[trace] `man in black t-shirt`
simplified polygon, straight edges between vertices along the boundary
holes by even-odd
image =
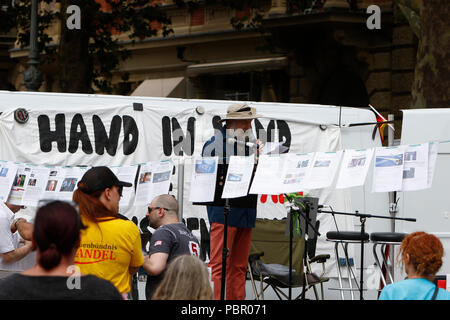
[[[178,221],[178,204],[172,195],[160,195],[153,200],[148,208],[147,216],[149,220],[149,224],[152,228],[156,229],[151,238],[149,250],[149,256],[144,259],[143,269],[147,272],[146,297],[149,301],[161,281],[165,270],[169,262],[179,255],[188,254],[196,256],[200,256],[200,248],[199,241],[183,223]]]

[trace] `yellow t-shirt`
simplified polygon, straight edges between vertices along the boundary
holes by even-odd
[[[131,221],[120,219],[102,219],[96,223],[82,217],[82,222],[88,228],[81,231],[81,241],[80,246],[75,257],[75,264],[80,267],[81,274],[91,274],[103,279],[109,280],[122,293],[131,292],[129,267],[140,267],[143,263],[143,258],[140,233],[136,225]]]

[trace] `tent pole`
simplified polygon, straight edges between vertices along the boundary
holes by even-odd
[[[390,192],[389,195],[389,210],[391,217],[395,218],[398,211],[397,210],[397,206],[396,201],[397,193],[395,192]],[[392,121],[392,128],[388,126],[388,145],[393,147],[394,143],[394,115],[392,114],[388,114],[388,121]],[[394,261],[395,257],[394,256],[394,246],[389,246],[389,259],[391,263],[390,266],[390,271],[394,280],[394,265],[395,267]],[[391,232],[396,232],[395,219],[391,219]]]
[[[179,210],[178,215],[179,221],[182,221],[183,217],[183,206],[184,186],[184,159],[183,157],[179,159],[178,166],[178,170],[177,191],[177,198]]]

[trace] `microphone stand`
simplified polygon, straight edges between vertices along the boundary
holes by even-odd
[[[224,226],[223,239],[222,258],[222,262],[221,283],[221,289],[220,298],[221,300],[225,300],[225,296],[226,276],[226,263],[228,255],[229,250],[227,246],[227,238],[228,222],[228,218],[230,211],[230,209],[229,198],[225,199],[224,214]]]
[[[224,212],[224,229],[223,236],[222,259],[222,264],[221,281],[221,285],[220,300],[225,300],[226,275],[226,271],[227,267],[226,264],[229,250],[227,246],[228,230],[228,219],[230,211],[230,207],[229,200],[228,198],[225,199]],[[231,142],[229,143],[236,142],[237,145],[239,141],[229,140],[228,138],[227,142]],[[244,143],[244,146],[248,146],[247,143]]]
[[[365,232],[365,223],[367,218],[378,218],[396,220],[401,220],[414,222],[417,220],[414,218],[404,218],[387,216],[383,216],[367,214],[360,213],[357,211],[353,213],[330,211],[319,209],[318,212],[323,213],[327,213],[344,215],[355,216],[360,218],[361,226],[361,250],[360,273],[360,284],[359,288],[360,294],[360,300],[363,300],[363,278],[364,274],[363,270],[364,264],[364,243],[363,236]]]

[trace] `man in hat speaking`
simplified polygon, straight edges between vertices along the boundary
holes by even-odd
[[[262,145],[260,141],[255,139],[251,129],[252,120],[262,116],[256,114],[256,109],[245,104],[233,104],[228,107],[226,117],[220,121],[226,124],[221,130],[216,130],[215,135],[205,143],[201,155],[205,157],[215,156],[219,157],[220,164],[218,168],[216,191],[214,205],[208,205],[207,210],[210,226],[210,266],[212,270],[212,280],[214,284],[214,298],[220,300],[222,272],[222,258],[224,223],[224,207],[217,204],[216,200],[221,198],[221,192],[216,192],[223,189],[229,157],[234,155],[247,156],[254,154],[258,155]],[[246,272],[251,240],[252,230],[255,226],[256,216],[257,195],[246,195],[248,196],[230,200],[230,210],[228,222],[227,241],[228,254],[226,272],[226,300],[245,300],[245,290]]]

